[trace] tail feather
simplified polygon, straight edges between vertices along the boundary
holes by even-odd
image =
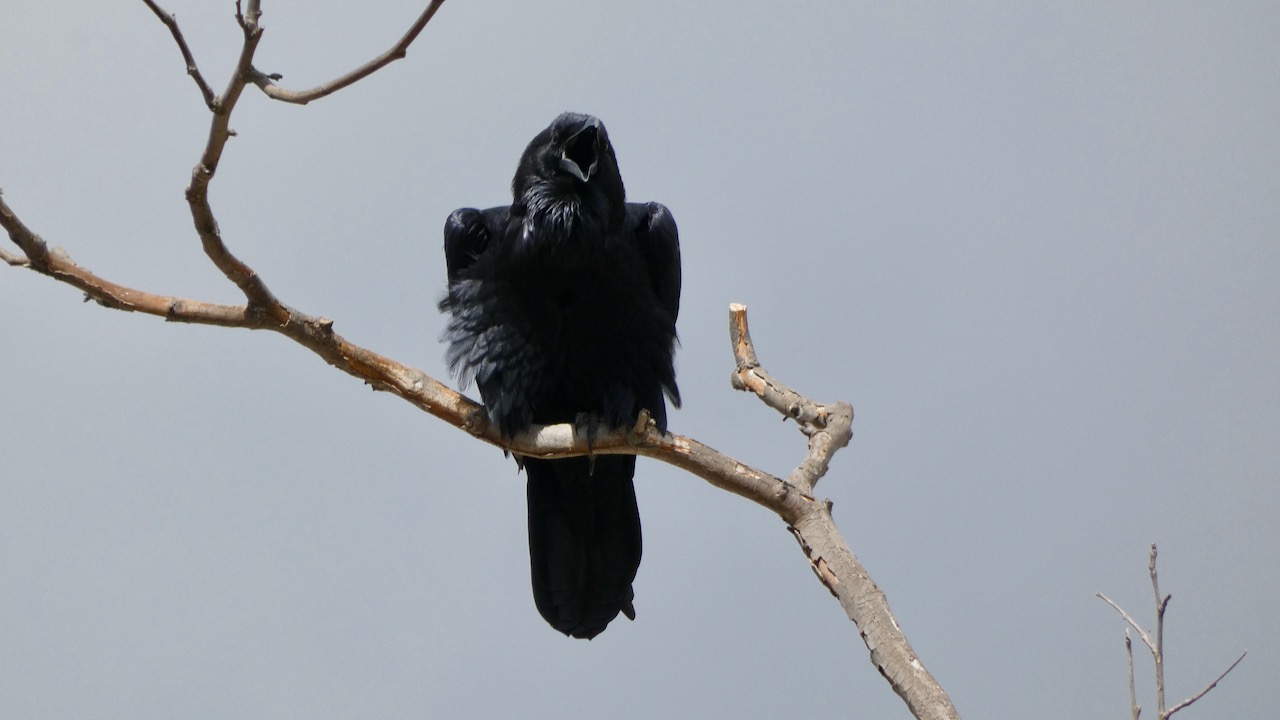
[[[553,460],[526,459],[530,551],[533,593],[538,610],[547,623],[569,636],[589,639],[599,634],[620,612],[630,619],[635,618],[633,583],[642,555],[641,530],[633,483],[635,456],[616,456],[584,457]]]

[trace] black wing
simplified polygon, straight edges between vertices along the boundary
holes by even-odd
[[[681,283],[681,263],[677,228],[673,217],[668,208],[657,202],[627,204],[627,223],[647,265],[648,272],[656,297],[667,312],[673,325],[678,317]]]
[[[472,208],[459,209],[451,214],[445,223],[444,234],[444,247],[449,284],[457,281],[461,272],[472,265],[481,254],[488,248],[489,244],[503,232],[509,215],[509,207],[501,206],[482,211]]]

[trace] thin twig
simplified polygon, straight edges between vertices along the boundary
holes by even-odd
[[[1150,548],[1148,568],[1156,607],[1157,622],[1154,640],[1140,628],[1130,615],[1109,598],[1100,592],[1095,594],[1113,607],[1138,634],[1151,651],[1154,662],[1157,696],[1157,720],[1166,720],[1175,713],[1202,698],[1243,660],[1248,651],[1243,653],[1225,671],[1201,691],[1170,709],[1166,709],[1165,700],[1163,640],[1164,619],[1171,597],[1160,593],[1157,570],[1157,546],[1153,543]],[[1138,720],[1141,709],[1136,700],[1131,640],[1127,629],[1125,635],[1126,654],[1128,658],[1129,690],[1133,720]]]
[[[1122,608],[1103,593],[1097,592],[1095,595],[1113,607],[1122,617],[1138,634],[1140,638],[1153,654],[1156,652],[1156,647],[1146,631],[1142,629],[1132,617]]]
[[[249,69],[249,78],[256,85],[270,98],[289,103],[304,105],[314,100],[328,96],[368,76],[394,61],[405,58],[408,49],[428,23],[445,0],[433,0],[410,28],[393,47],[367,63],[339,77],[306,90],[296,91],[280,87],[274,82],[280,79],[281,75],[264,73],[254,68]]]
[[[207,107],[212,111],[215,107],[216,97],[212,89],[205,80],[199,70],[195,60],[176,21],[176,15],[168,13],[160,8],[153,0],[142,0],[162,22],[168,27],[184,58],[188,75],[193,79],[200,91]]]
[[[1125,632],[1125,641],[1129,686],[1129,691],[1131,703],[1131,710],[1132,720],[1139,720],[1141,712],[1141,708],[1138,704],[1136,699],[1134,665],[1133,660],[1132,643],[1128,628]]]
[[[30,266],[30,262],[27,258],[12,254],[0,247],[0,260],[3,260],[8,265],[16,267],[26,267]]]
[[[1162,596],[1159,589],[1157,569],[1157,547],[1154,542],[1150,547],[1149,562],[1149,572],[1156,605],[1156,631],[1154,659],[1158,717],[1162,720],[1167,719],[1164,675],[1163,635],[1165,610],[1172,596]]]
[[[1192,704],[1200,699],[1216,686],[1229,673],[1242,661],[1247,654],[1246,650],[1222,673],[1213,681],[1199,692],[1193,696],[1179,703],[1167,712],[1162,720],[1166,720],[1176,712]]]

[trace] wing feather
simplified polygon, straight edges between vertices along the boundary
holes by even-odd
[[[452,213],[446,221],[444,229],[444,247],[449,284],[453,284],[458,280],[461,272],[473,265],[505,227],[509,213],[509,207],[495,207],[483,211],[472,208],[463,208]]]
[[[638,247],[646,262],[649,275],[656,297],[669,314],[673,325],[678,316],[681,286],[681,263],[677,228],[672,214],[666,206],[656,202],[627,204],[627,220]]]

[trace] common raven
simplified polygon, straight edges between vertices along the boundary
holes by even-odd
[[[666,431],[664,395],[680,407],[673,363],[681,278],[677,228],[669,210],[659,203],[628,203],[606,128],[595,116],[565,112],[533,138],[522,155],[512,183],[513,204],[482,210],[467,208],[452,212],[443,229],[449,288],[438,307],[451,315],[442,339],[448,342],[447,361],[464,385],[474,378],[490,418],[504,436],[512,437],[533,424],[573,423],[590,437],[598,426],[617,427],[633,424],[643,409]],[[554,628],[570,636],[591,639],[621,612],[634,621],[632,584],[641,560],[641,531],[633,484],[635,457],[629,454],[549,460],[517,457],[527,475],[528,526],[533,595],[539,612]]]

